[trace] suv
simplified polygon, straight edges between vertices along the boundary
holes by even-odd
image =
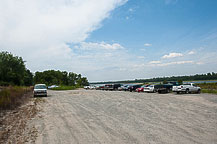
[[[45,84],[36,84],[34,87],[33,93],[35,98],[35,96],[46,96],[47,98],[47,88]]]

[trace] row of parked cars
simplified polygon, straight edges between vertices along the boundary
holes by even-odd
[[[185,83],[187,84],[180,85],[176,82],[170,82],[167,84],[147,84],[143,85],[139,84],[111,84],[99,85],[85,86],[84,89],[88,89],[103,90],[109,90],[111,91],[116,90],[120,91],[141,92],[153,92],[163,93],[176,92],[177,94],[182,93],[199,93],[201,92],[201,88],[192,83]]]

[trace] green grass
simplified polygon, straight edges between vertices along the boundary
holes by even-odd
[[[202,84],[197,84],[200,88],[201,86],[202,91],[200,92],[205,93],[217,94],[217,83],[200,83]]]
[[[203,83],[199,84],[196,84],[203,89],[216,89],[217,91],[217,83]]]
[[[79,87],[73,86],[60,86],[58,87],[50,89],[53,90],[74,90]]]
[[[217,94],[217,90],[215,89],[202,89],[202,93],[206,93]]]

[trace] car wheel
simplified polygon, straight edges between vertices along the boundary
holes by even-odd
[[[179,94],[179,92],[176,93]]]
[[[184,93],[188,94],[189,93],[189,89],[186,89],[186,92]]]
[[[197,92],[198,94],[202,92],[201,91],[200,88]]]

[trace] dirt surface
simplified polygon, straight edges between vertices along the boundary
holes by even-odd
[[[36,137],[37,132],[36,128],[32,125],[30,126],[27,122],[32,120],[36,115],[39,110],[40,104],[41,103],[45,101],[44,99],[40,99],[30,98],[24,102],[21,106],[13,110],[5,110],[0,112],[0,143],[3,144],[16,144],[14,143],[20,144],[31,141],[34,142]]]
[[[29,122],[29,127],[35,127],[37,132],[37,138],[30,143],[45,144],[61,144],[71,143],[76,144],[91,144],[104,143],[121,144],[125,143],[132,144],[138,143],[153,144],[208,144],[217,144],[217,95],[203,94],[181,94],[183,95],[171,94],[143,93],[117,92],[106,91],[86,90],[76,90],[74,91],[49,91],[49,95],[46,100],[42,107],[43,111],[39,112],[38,116]]]

